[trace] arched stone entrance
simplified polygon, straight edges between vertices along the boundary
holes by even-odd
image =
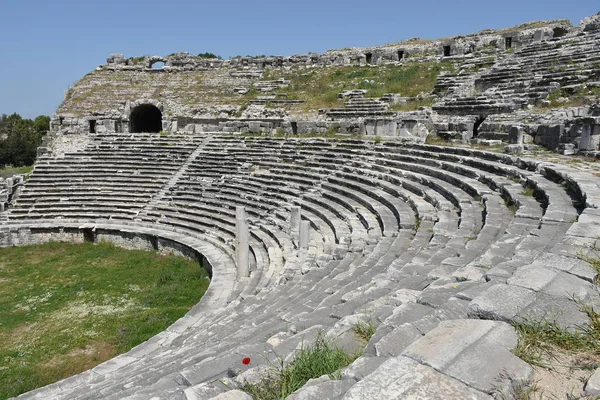
[[[141,104],[132,109],[130,116],[130,133],[140,133],[144,132],[149,133],[159,133],[162,129],[162,114],[159,108],[151,104]]]

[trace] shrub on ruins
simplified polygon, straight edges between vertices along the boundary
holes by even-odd
[[[221,56],[219,56],[213,53],[207,52],[203,53],[199,53],[197,57],[205,59],[221,59]]]
[[[49,130],[49,126],[50,118],[46,116],[38,116],[34,120],[22,118],[19,114],[15,113],[11,115],[4,114],[0,116],[0,167],[10,165],[17,167],[32,165],[35,161],[38,146],[40,145],[42,136]]]

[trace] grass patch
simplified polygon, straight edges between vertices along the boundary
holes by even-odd
[[[593,268],[600,276],[600,257],[599,259],[597,252],[593,257],[580,252],[578,256],[578,258],[588,263],[592,269]],[[596,253],[598,249],[594,247],[593,249]],[[596,284],[598,280],[598,278],[597,277],[596,280]]]
[[[0,176],[3,180],[4,179],[11,177],[14,175],[24,175],[29,174],[31,173],[33,169],[33,164],[32,166],[28,166],[18,167],[7,166],[1,169],[0,170]]]
[[[510,211],[513,216],[515,215],[518,209],[518,207],[511,198],[507,196],[504,200],[505,205],[509,211]]]
[[[535,189],[529,187],[525,187],[521,194],[528,197],[535,197]]]
[[[600,316],[591,307],[582,306],[583,311],[587,313],[590,319],[590,325],[575,332],[566,331],[554,323],[545,321],[530,323],[513,323],[520,336],[520,340],[515,350],[514,354],[530,364],[544,367],[548,366],[542,361],[549,358],[555,358],[555,354],[562,354],[575,355],[577,359],[581,361],[581,365],[573,366],[578,368],[595,369],[600,365]]]
[[[425,140],[425,144],[434,145],[451,145],[451,142],[448,141],[434,133],[430,133],[426,138]]]
[[[207,273],[198,263],[180,257],[160,255],[156,252],[124,250],[109,244],[81,244],[49,243],[42,245],[0,249],[0,361],[0,399],[8,398],[84,371],[130,349],[162,331],[187,312],[201,298],[209,284]]]
[[[547,100],[549,104],[536,106],[539,109],[552,109],[566,107],[579,107],[588,106],[594,103],[600,95],[600,88],[581,86],[581,87],[571,92],[565,89],[558,89],[549,94]]]
[[[269,71],[268,78],[272,80],[282,78],[290,81],[290,85],[286,89],[281,89],[276,93],[290,99],[304,100],[305,104],[298,106],[308,110],[315,110],[322,108],[340,107],[343,101],[337,98],[340,92],[351,89],[362,89],[367,90],[366,97],[380,98],[387,93],[398,93],[406,97],[414,97],[422,93],[431,93],[437,81],[437,78],[441,71],[454,71],[454,64],[449,62],[411,62],[398,66],[383,66],[379,67],[367,66],[349,66],[331,67],[313,70],[299,69],[294,69],[290,71],[278,70]],[[422,105],[417,102],[407,107],[410,109],[416,109],[420,106],[430,105],[430,101],[424,100]],[[248,101],[256,94],[250,93],[245,96]]]
[[[256,399],[267,400],[276,400],[285,398],[300,388],[309,380],[326,374],[332,379],[341,379],[339,370],[347,366],[354,361],[357,357],[346,353],[319,333],[314,345],[300,348],[291,364],[284,366],[282,361],[280,366],[274,371],[271,378],[265,380],[259,384],[244,384],[240,389],[251,395]]]
[[[366,343],[368,343],[373,335],[374,335],[376,331],[376,327],[372,319],[367,320],[369,321],[364,322],[360,322],[354,326],[353,330],[357,336],[358,336]]]

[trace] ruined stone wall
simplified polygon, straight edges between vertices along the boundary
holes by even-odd
[[[66,93],[65,99],[51,122],[52,139],[46,147],[54,156],[84,148],[93,134],[133,132],[130,119],[135,108],[141,105],[152,105],[161,112],[160,131],[199,134],[210,132],[255,133],[278,135],[325,134],[335,133],[358,135],[405,138],[422,140],[430,133],[467,140],[473,135],[477,118],[486,117],[480,128],[491,138],[503,138],[516,123],[522,124],[527,133],[538,137],[541,144],[555,145],[555,136],[537,128],[564,125],[568,135],[561,134],[559,141],[573,136],[570,127],[575,119],[589,116],[589,111],[549,116],[532,112],[500,94],[487,102],[495,107],[493,111],[482,113],[478,112],[479,98],[471,97],[479,76],[492,65],[501,71],[522,54],[513,52],[529,45],[525,50],[543,46],[564,36],[568,41],[597,30],[599,15],[583,20],[580,27],[573,27],[569,21],[534,22],[503,30],[488,30],[473,34],[438,40],[412,39],[401,43],[365,48],[330,50],[322,54],[295,55],[287,57],[239,57],[228,60],[202,58],[185,53],[176,53],[165,57],[157,56],[126,58],[120,54],[111,54],[106,63],[84,77]],[[277,69],[307,70],[332,66],[400,66],[405,61],[436,61],[451,60],[458,70],[441,74],[433,92],[423,94],[424,99],[435,101],[433,108],[425,108],[415,114],[385,110],[379,114],[368,111],[363,114],[358,104],[356,112],[346,108],[337,109],[339,115],[333,117],[327,109],[308,110],[295,104],[290,108],[285,101],[303,103],[285,95],[287,81],[268,79],[267,74],[279,76]],[[372,101],[378,104],[394,105],[393,93]],[[469,99],[463,109],[446,100]],[[275,87],[273,93],[284,93],[282,99],[272,95],[262,87]],[[253,89],[262,96],[244,96]],[[153,69],[159,62],[165,64],[162,69]],[[499,107],[506,102],[506,109]]]
[[[571,22],[567,20],[533,22],[502,30],[487,30],[477,33],[445,39],[434,40],[412,39],[401,43],[363,48],[350,48],[339,50],[330,50],[322,54],[312,53],[304,55],[260,57],[238,57],[228,60],[199,58],[188,53],[176,53],[166,57],[154,56],[125,58],[123,54],[112,54],[100,68],[110,70],[134,70],[138,71],[151,70],[153,65],[158,62],[163,62],[166,71],[189,71],[228,67],[262,69],[301,66],[309,66],[376,65],[429,56],[462,56],[486,49],[495,49],[501,51],[509,49],[517,49],[531,43],[553,38],[559,31],[561,35],[574,30]]]

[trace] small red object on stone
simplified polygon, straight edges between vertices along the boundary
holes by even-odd
[[[247,365],[249,365],[251,363],[251,359],[248,357],[246,357],[242,359],[242,364]]]

